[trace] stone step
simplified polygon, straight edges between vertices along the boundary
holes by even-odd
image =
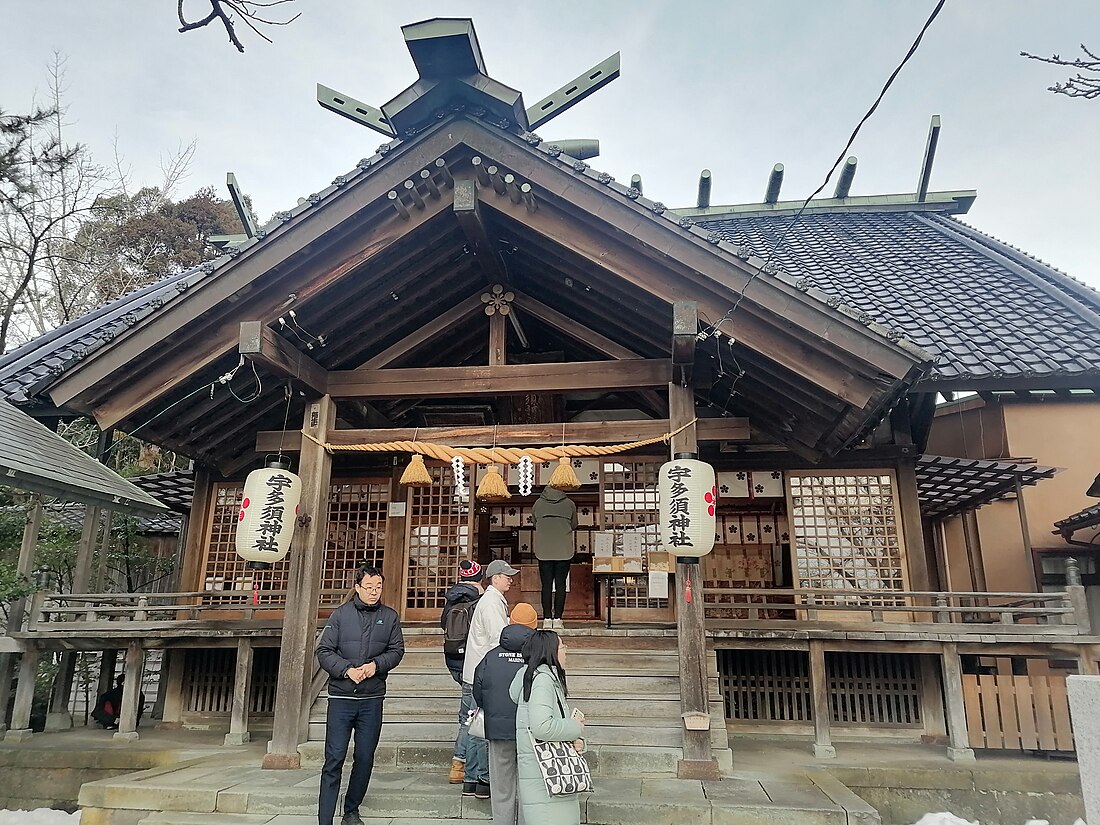
[[[641,726],[633,719],[602,720],[586,727],[586,738],[594,745],[604,744],[629,745],[641,742],[647,745],[666,747],[680,747],[682,741],[681,720],[677,717],[665,720],[647,720]],[[383,725],[380,741],[394,743],[411,742],[453,742],[457,731],[456,722],[400,720],[390,721]],[[728,738],[724,727],[712,727],[711,738],[714,747],[728,748]],[[325,723],[310,721],[309,726],[309,741],[324,741]]]
[[[679,677],[671,674],[656,674],[640,672],[606,673],[601,674],[569,671],[568,680],[570,695],[610,694],[614,695],[665,694],[679,695]],[[396,671],[387,678],[387,696],[397,696],[403,693],[414,695],[459,695],[459,686],[447,672],[403,673]],[[708,678],[708,686],[713,694],[719,691],[719,680],[716,675]]]
[[[787,776],[776,780],[741,777],[703,783],[670,779],[597,777],[594,792],[580,797],[581,823],[601,825],[783,825],[879,825],[880,819],[876,811],[840,783],[820,784],[808,776]],[[116,820],[151,825],[311,825],[316,822],[317,772],[295,771],[283,776],[236,776],[213,785],[226,788],[218,793],[216,807],[159,812],[143,807],[149,800],[126,794],[126,776],[93,784],[111,784],[115,805],[111,810],[133,817]],[[465,797],[440,774],[376,772],[361,812],[367,825],[409,825],[489,819],[489,802]],[[163,791],[170,792],[183,783],[164,776]]]
[[[671,668],[675,670],[678,666],[678,651],[674,648],[666,650],[609,650],[601,648],[587,648],[570,646],[568,649],[567,666],[570,673],[576,668],[597,667],[605,665],[613,667],[648,667]],[[442,648],[417,648],[407,648],[400,665],[402,669],[409,667],[445,667]]]
[[[658,696],[610,696],[583,697],[574,695],[570,697],[569,703],[579,708],[590,718],[595,719],[614,716],[638,718],[678,718],[680,714],[680,697],[676,695]],[[430,718],[449,719],[457,716],[458,696],[443,697],[407,696],[388,696],[384,704],[384,717],[387,721],[405,718]],[[328,699],[321,697],[314,704],[310,715],[312,720],[323,720],[327,711]],[[712,712],[717,712],[721,718],[723,711],[721,698],[711,701]]]

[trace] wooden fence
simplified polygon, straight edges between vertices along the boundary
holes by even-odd
[[[978,748],[1017,750],[1073,751],[1074,747],[1065,677],[1058,675],[989,675],[963,674],[964,703],[970,747]]]

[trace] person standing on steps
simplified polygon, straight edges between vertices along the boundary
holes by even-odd
[[[473,710],[477,707],[473,697],[473,682],[476,669],[488,652],[499,644],[501,632],[508,624],[508,608],[505,596],[511,585],[513,577],[520,573],[506,562],[498,559],[490,562],[485,569],[485,576],[489,583],[484,595],[479,599],[472,618],[462,672],[462,688],[464,700]],[[468,736],[467,742],[465,771],[462,794],[488,800],[491,795],[488,756],[488,746],[486,740]]]
[[[511,622],[501,633],[499,645],[489,651],[475,671],[473,696],[484,715],[485,732],[488,743],[492,817],[493,825],[525,825],[518,805],[517,786],[516,715],[517,707],[509,695],[510,686],[516,674],[524,665],[521,651],[525,642],[534,634],[538,619],[535,609],[527,603],[518,603],[510,614]]]
[[[456,683],[461,687],[463,666],[473,612],[483,592],[483,569],[476,561],[465,559],[459,563],[459,581],[447,591],[441,618],[441,626],[444,631],[444,656],[446,664]],[[458,734],[456,738],[448,780],[452,785],[464,782],[468,734],[466,724],[471,708],[464,694],[460,700]]]
[[[532,507],[532,515],[535,529],[534,552],[539,564],[544,622],[543,629],[564,629],[562,618],[566,601],[566,582],[575,549],[573,533],[577,525],[577,509],[575,503],[562,491],[547,485]]]
[[[353,730],[356,736],[353,766],[345,798],[341,825],[364,825],[358,811],[363,801],[371,776],[376,748],[380,737],[387,674],[402,660],[405,649],[399,617],[394,610],[381,604],[383,577],[381,569],[363,564],[354,571],[354,593],[351,599],[333,610],[319,638],[316,654],[319,664],[329,675],[324,767],[321,774],[318,825],[333,825],[344,765]]]

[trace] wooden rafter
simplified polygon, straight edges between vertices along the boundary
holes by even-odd
[[[603,335],[539,301],[520,292],[516,292],[515,305],[562,333],[606,356],[620,360],[627,360],[641,358],[639,354],[619,344]]]
[[[433,320],[420,326],[409,335],[364,362],[359,369],[382,369],[451,327],[465,320],[476,313],[481,313],[484,305],[481,300],[480,291],[448,310]]]

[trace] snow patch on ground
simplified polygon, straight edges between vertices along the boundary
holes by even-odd
[[[926,814],[913,825],[981,825],[981,823],[970,821],[949,813],[943,812],[941,813],[930,813]],[[1050,825],[1049,820],[1029,820],[1023,825]],[[1083,820],[1077,819],[1073,825],[1085,825]]]
[[[0,810],[0,825],[79,825],[80,817],[80,812],[70,814],[63,811],[45,808],[40,808],[32,811],[20,810],[13,811],[9,810]]]

